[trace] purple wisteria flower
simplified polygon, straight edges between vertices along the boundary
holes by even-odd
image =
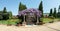
[[[19,17],[20,16],[23,15],[27,15],[27,12],[33,14],[33,13],[37,15],[39,17],[41,17],[42,14],[40,10],[32,8],[28,9],[26,9],[18,12]]]

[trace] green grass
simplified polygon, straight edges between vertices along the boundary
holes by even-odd
[[[0,24],[12,24],[14,25],[18,22],[22,20],[17,19],[9,19],[7,20],[0,20]],[[54,20],[50,18],[41,18],[41,19],[44,23],[48,23],[49,22]],[[55,18],[54,21],[56,21],[60,20],[59,18]]]
[[[49,18],[42,18],[42,20],[45,24],[46,23],[53,21],[58,21],[60,19],[58,18],[53,19]]]
[[[0,24],[11,24],[15,25],[19,20],[20,19],[9,19],[7,20],[0,20]]]
[[[43,22],[46,23],[47,23],[53,20],[54,19],[47,18],[43,18]]]

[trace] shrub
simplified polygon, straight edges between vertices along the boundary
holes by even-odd
[[[55,21],[51,21],[48,23],[53,23]]]
[[[3,16],[3,20],[5,20],[9,19],[9,14],[7,13],[5,13],[1,16]]]
[[[0,20],[4,19],[3,18],[1,14],[0,16]]]

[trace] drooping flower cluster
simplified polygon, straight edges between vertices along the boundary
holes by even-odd
[[[23,15],[27,15],[27,11],[28,12],[32,14],[33,13],[37,15],[39,17],[41,17],[42,14],[40,10],[32,8],[30,9],[26,9],[18,12],[19,17],[20,16]]]

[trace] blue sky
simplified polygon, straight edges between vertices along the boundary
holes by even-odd
[[[41,1],[43,1],[43,7],[44,13],[49,13],[50,9],[53,8],[53,10],[55,6],[57,9],[57,11],[60,4],[60,0],[4,0],[0,0],[0,10],[3,10],[4,7],[8,8],[7,9],[7,11],[12,11],[13,15],[17,15],[18,13],[18,9],[20,1],[21,2],[27,6],[27,8],[38,8],[39,5]]]

